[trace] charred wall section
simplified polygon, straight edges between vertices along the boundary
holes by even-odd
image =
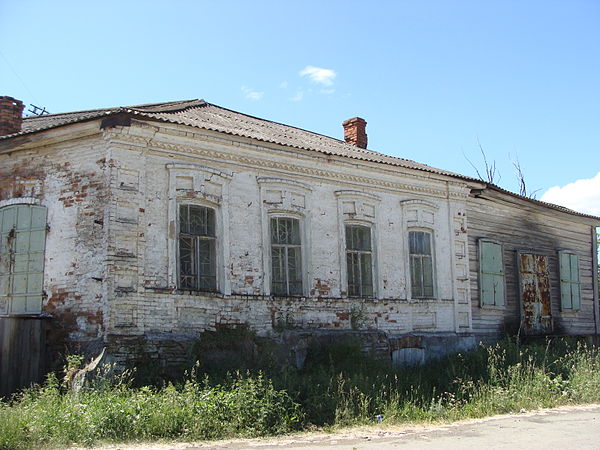
[[[471,293],[471,302],[473,314],[473,332],[478,333],[518,333],[521,325],[521,305],[519,285],[519,254],[544,256],[544,263],[547,267],[549,285],[550,307],[554,329],[549,334],[591,335],[595,333],[595,321],[593,283],[595,270],[592,261],[592,246],[590,225],[558,211],[532,205],[524,205],[524,201],[515,200],[507,195],[497,193],[475,197],[470,197],[467,204]],[[480,300],[478,242],[479,238],[489,238],[501,244],[505,275],[505,305],[501,307],[481,307]],[[568,250],[576,253],[579,258],[581,289],[581,308],[577,311],[561,311],[558,250]]]

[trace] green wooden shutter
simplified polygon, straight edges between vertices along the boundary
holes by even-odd
[[[561,296],[561,306],[562,310],[579,310],[581,305],[580,292],[579,267],[579,260],[577,255],[564,252],[559,252],[559,259],[560,284]]]
[[[579,264],[578,257],[577,255],[571,254],[570,257],[570,266],[571,290],[572,306],[573,310],[579,310],[581,305],[580,294]]]
[[[480,258],[480,300],[481,306],[503,306],[505,302],[505,296],[504,269],[502,257],[502,248],[500,244],[495,242],[484,240],[479,240]]]
[[[571,285],[570,281],[571,277],[570,260],[570,256],[568,253],[564,253],[560,252],[559,255],[559,267],[560,279],[561,301],[561,310],[572,310],[572,304]]]
[[[44,260],[46,228],[46,207],[31,205],[15,205],[0,209],[0,313],[19,314],[33,314],[41,312]]]

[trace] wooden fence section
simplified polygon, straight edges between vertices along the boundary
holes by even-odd
[[[29,386],[33,383],[41,382],[45,374],[46,368],[46,345],[45,341],[46,329],[48,318],[19,316],[15,317],[0,317],[0,396],[5,396]]]

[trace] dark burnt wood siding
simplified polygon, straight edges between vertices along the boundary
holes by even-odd
[[[517,333],[520,322],[520,307],[516,257],[517,250],[548,255],[551,291],[551,303],[555,334],[587,335],[596,333],[595,323],[593,282],[596,270],[593,263],[592,221],[582,220],[578,217],[533,204],[525,206],[526,201],[496,193],[477,198],[472,196],[468,199],[467,210],[469,245],[469,266],[470,274],[473,330],[478,333]],[[506,302],[504,307],[495,308],[481,307],[479,293],[479,268],[478,239],[486,237],[495,240],[503,245],[503,259],[506,276]],[[574,312],[562,312],[560,308],[560,295],[558,250],[567,250],[575,252],[579,257],[581,289],[581,310]]]

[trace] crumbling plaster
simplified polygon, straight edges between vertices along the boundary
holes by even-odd
[[[263,335],[272,335],[284,329],[378,330],[391,334],[450,332],[467,334],[471,329],[468,274],[466,267],[466,201],[469,190],[464,182],[439,175],[290,148],[238,137],[176,125],[133,121],[130,126],[101,129],[86,124],[84,137],[68,140],[68,132],[45,142],[43,138],[18,151],[0,156],[0,201],[33,201],[47,207],[49,228],[46,245],[43,313],[54,316],[49,341],[62,351],[67,344],[74,351],[97,352],[101,345],[117,346],[122,357],[131,357],[121,344],[127,336],[138,337],[159,333],[191,335],[223,326],[243,324]],[[182,292],[177,289],[176,205],[188,201],[216,208],[218,229],[218,294]],[[268,215],[289,213],[302,220],[305,295],[296,299],[269,296]],[[347,222],[368,224],[373,230],[376,294],[371,300],[346,297],[343,224]],[[429,229],[433,232],[436,287],[433,299],[410,299],[407,239],[408,229]]]
[[[134,122],[130,127],[117,127],[104,132],[112,165],[110,177],[114,211],[110,212],[109,263],[111,283],[109,333],[140,334],[154,332],[198,332],[224,325],[245,324],[261,334],[271,334],[281,327],[335,329],[379,329],[390,333],[431,332],[468,332],[470,328],[469,284],[466,258],[466,224],[465,205],[468,189],[464,183],[437,175],[387,167],[365,161],[354,161],[266,144],[259,145],[254,141],[207,132],[192,133],[184,127],[139,125]],[[176,235],[176,224],[168,206],[174,195],[177,202],[194,202],[216,207],[222,234],[217,239],[227,241],[229,245],[220,245],[219,294],[178,292],[175,278],[176,258],[170,247]],[[346,220],[366,220],[341,211],[336,192],[363,192],[378,199],[369,219],[374,231],[375,256],[378,285],[376,297],[370,300],[347,298],[343,281],[345,258],[340,230]],[[272,211],[300,216],[305,226],[304,255],[308,284],[303,298],[271,298],[264,275],[269,253],[264,241],[265,219]],[[410,299],[407,281],[407,230],[424,228],[432,229],[435,244],[436,294],[434,299]],[[310,187],[301,191],[303,206],[286,206],[285,200],[271,205],[260,188],[265,178],[275,187],[280,179],[282,197],[294,195],[294,183]],[[197,173],[197,184],[173,191],[173,177],[192,178],[191,173]],[[424,203],[433,213],[431,220],[413,216]],[[205,192],[209,183],[214,191]]]
[[[48,211],[43,291],[44,295],[43,313],[51,315],[56,319],[50,322],[49,343],[58,345],[53,350],[64,351],[64,344],[73,343],[76,347],[94,345],[102,341],[106,330],[105,318],[107,313],[107,289],[103,282],[106,278],[106,247],[107,235],[104,225],[106,221],[108,191],[104,141],[98,137],[79,139],[58,144],[40,145],[26,150],[0,155],[0,206],[11,204],[27,203],[45,206]]]

